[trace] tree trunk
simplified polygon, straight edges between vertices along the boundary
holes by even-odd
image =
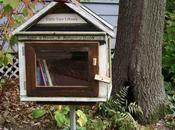
[[[115,54],[113,64],[113,92],[117,92],[120,88],[126,84],[132,87],[132,92],[134,100],[141,106],[144,113],[143,117],[140,118],[140,121],[147,124],[150,120],[150,116],[155,113],[158,109],[164,102],[165,95],[162,78],[161,69],[162,45],[163,40],[164,18],[165,4],[165,0],[120,0],[119,16],[117,37],[117,41],[115,50]]]

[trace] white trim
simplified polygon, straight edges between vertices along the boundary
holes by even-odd
[[[20,97],[21,101],[36,101],[51,102],[103,102],[107,101],[107,98],[99,98],[91,97],[93,98],[87,97],[32,97],[22,96]]]
[[[101,3],[114,4],[118,4],[119,2],[119,0],[80,0],[81,3]]]
[[[18,42],[18,50],[19,62],[20,60],[19,65],[19,77],[20,81],[19,79],[20,83],[19,81],[20,87],[20,95],[26,95],[26,87],[25,89],[26,85],[26,70],[25,65],[26,67],[25,56],[24,52],[25,54],[24,50],[25,52],[24,47],[25,46],[24,43],[20,42]]]
[[[114,30],[114,27],[107,22],[96,14],[85,6],[81,4],[75,0],[73,0],[71,1],[75,4],[72,5],[76,5],[76,9],[77,8],[81,7],[84,11],[85,12],[89,13],[90,14],[100,21],[106,26],[113,30]],[[80,12],[76,12],[79,13],[81,16]],[[88,20],[88,17],[84,17],[87,18]],[[73,8],[72,8],[73,10],[75,9]],[[92,24],[94,24],[93,21]],[[71,2],[70,4],[72,4]],[[68,6],[69,6],[69,5],[68,4]],[[71,7],[70,6],[70,8],[71,8]]]
[[[107,24],[106,24],[107,22],[105,24],[104,20],[102,20],[99,16],[95,17],[97,15],[95,15],[89,11],[88,13],[87,10],[89,9],[85,10],[85,8],[87,8],[82,5],[81,4],[81,9],[80,6],[78,6],[72,3],[66,3],[66,5],[75,11],[80,15],[96,26],[104,31],[110,35],[110,36],[115,37],[115,34],[112,26],[107,26]],[[82,8],[83,6],[84,8]]]
[[[36,20],[39,18],[49,10],[57,4],[57,2],[52,2],[40,11],[37,13],[32,17],[20,26],[12,32],[12,35],[14,35],[19,32],[26,28],[27,27],[31,25],[29,24],[31,24]]]
[[[28,32],[23,31],[21,32],[15,33],[18,35],[35,35],[33,34],[38,35],[42,35],[40,34],[45,35],[55,35],[53,34],[58,35],[103,35],[103,36],[107,34],[104,32],[78,32],[70,31],[72,32],[68,31],[43,31],[45,32],[39,31],[26,31]]]
[[[88,8],[85,6],[81,6],[84,10],[91,14],[100,21],[108,27],[113,30],[114,30],[114,27],[103,19],[96,14]]]
[[[90,22],[94,25],[96,26],[110,35],[110,36],[115,37],[114,28],[114,27],[104,20],[90,10],[84,6],[77,2],[78,3],[77,5],[75,1],[74,3],[65,3],[68,7],[72,9],[81,16],[88,20]],[[57,2],[51,2],[50,4],[37,13],[32,17],[16,29],[12,32],[12,35],[14,35],[19,32],[31,25],[32,25],[32,23],[39,19],[39,18],[52,8],[57,5]]]

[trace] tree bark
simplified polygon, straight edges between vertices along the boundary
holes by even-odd
[[[163,36],[164,22],[165,0],[120,0],[119,15],[118,26],[117,39],[113,64],[113,93],[117,91],[126,84],[132,87],[132,92],[134,100],[141,106],[144,113],[143,117],[139,118],[142,123],[149,123],[151,114],[155,113],[158,109],[164,102],[165,94],[163,86],[162,76],[161,72],[162,66],[161,67],[162,48]]]

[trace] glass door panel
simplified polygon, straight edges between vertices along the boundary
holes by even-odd
[[[88,60],[88,48],[86,47],[76,48],[70,47],[72,48],[65,48],[60,47],[60,48],[54,50],[54,49],[48,50],[50,49],[41,49],[36,51],[36,76],[37,78],[36,82],[36,86],[43,87],[51,86],[58,87],[71,87],[69,86],[76,87],[84,87],[88,86],[88,77],[89,73]]]

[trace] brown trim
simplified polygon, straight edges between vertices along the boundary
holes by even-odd
[[[42,105],[47,105],[45,104],[50,105],[69,105],[80,106],[78,105],[84,106],[88,106],[92,107],[96,105],[98,103],[96,102],[63,102],[59,101],[61,102],[36,102],[37,104]]]
[[[35,77],[35,73],[32,72],[35,72],[35,56],[36,58],[35,53],[35,51],[30,45],[26,44],[25,47],[26,64],[26,77],[27,83],[26,81],[27,91],[27,95],[31,95],[34,88],[35,88],[35,84],[36,80]]]
[[[74,42],[68,41],[47,41],[43,42],[39,41],[36,42],[34,41],[30,42],[26,42],[25,46],[26,64],[26,69],[27,89],[27,96],[49,97],[60,97],[58,96],[65,97],[98,97],[99,87],[98,81],[94,80],[95,73],[96,74],[98,74],[98,69],[99,71],[98,64],[98,50],[99,42],[93,42],[85,41],[87,42],[73,41]],[[80,48],[81,47],[88,47],[89,49],[88,58],[89,56],[89,83],[88,87],[42,87],[36,86],[36,73],[35,69],[36,63],[35,64],[36,58],[36,54],[35,54],[37,49],[45,48],[46,49],[53,49],[61,47],[68,47],[66,48],[72,47],[72,46]],[[93,66],[93,58],[97,58],[97,66]]]

